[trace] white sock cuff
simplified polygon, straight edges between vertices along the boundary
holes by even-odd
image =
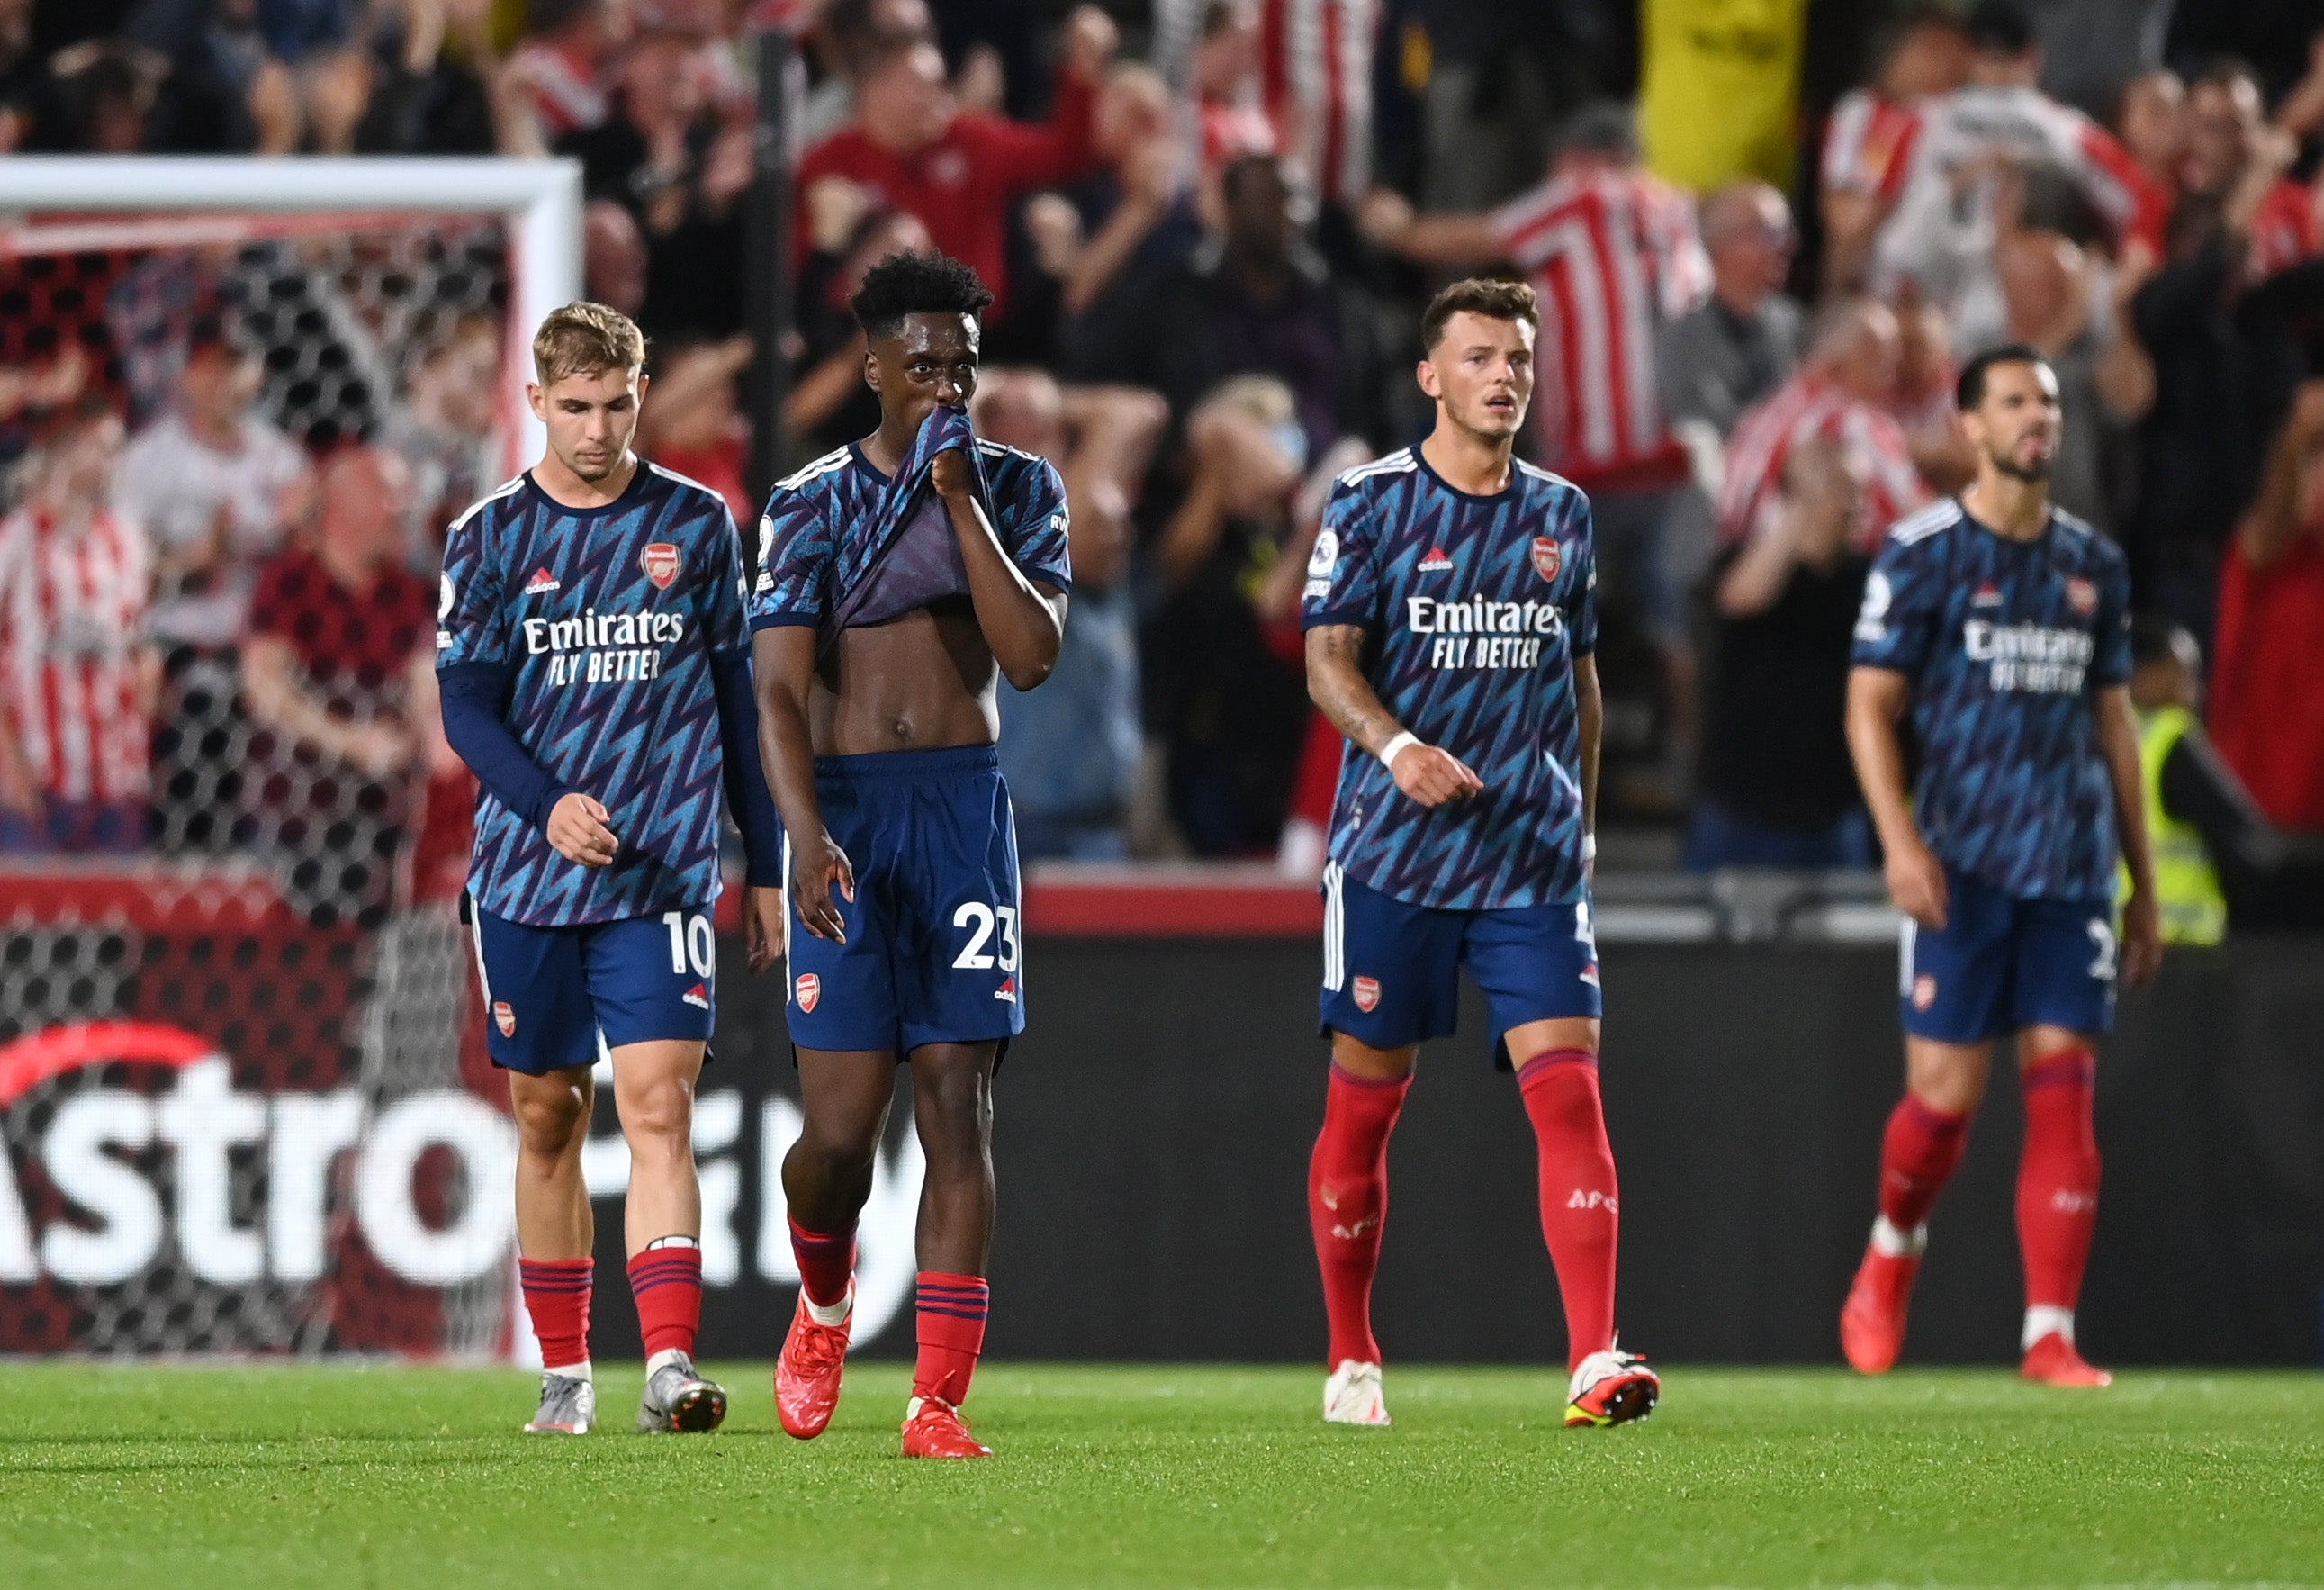
[[[674,1234],[657,1238],[648,1243],[642,1251],[649,1252],[668,1248],[688,1249],[699,1249],[700,1243],[696,1237],[684,1234]]]
[[[646,1364],[647,1373],[650,1376],[665,1364],[686,1358],[687,1354],[676,1348],[665,1348],[650,1355]]]
[[[565,1366],[544,1365],[544,1373],[593,1382],[593,1367],[591,1362],[585,1359],[576,1364]]]
[[[827,1305],[817,1304],[802,1290],[801,1299],[810,1318],[820,1327],[834,1327],[844,1324],[852,1314],[854,1293],[852,1284],[837,1303]]]
[[[2050,1334],[2061,1334],[2070,1347],[2075,1344],[2075,1317],[2073,1309],[2052,1305],[2034,1305],[2026,1309],[2020,1351],[2028,1350],[2036,1343]]]
[[[1926,1246],[1926,1228],[1924,1225],[1908,1232],[1896,1227],[1885,1215],[1876,1216],[1870,1239],[1873,1249],[1886,1257],[1908,1258],[1921,1256]]]

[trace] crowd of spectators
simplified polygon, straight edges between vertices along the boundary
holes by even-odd
[[[790,463],[872,429],[848,294],[883,254],[935,246],[973,263],[992,288],[979,430],[1057,459],[1067,481],[1077,581],[1065,657],[1041,693],[1004,702],[1003,750],[1028,855],[1265,856],[1313,868],[1338,745],[1305,701],[1296,579],[1333,475],[1420,436],[1430,417],[1411,380],[1416,304],[1454,273],[1520,273],[1542,292],[1541,379],[1525,450],[1590,491],[1605,584],[1609,816],[1682,834],[1688,865],[1854,866],[1874,858],[1839,730],[1849,634],[1871,549],[1888,522],[1969,477],[1950,393],[1959,363],[1999,343],[2031,343],[2055,364],[2067,417],[2054,495],[2130,553],[2138,608],[2196,647],[2219,763],[2278,828],[2324,831],[2324,34],[2292,6],[2200,7],[2159,0],[1877,1],[1690,28],[1688,0],[1471,5],[1420,0],[1165,0],[1104,6],[929,0],[111,0],[60,14],[0,0],[0,150],[566,154],[583,170],[587,291],[639,319],[654,347],[643,451],[712,485],[754,521],[744,386],[756,361],[780,361]],[[131,711],[231,696],[246,734],[204,747],[181,711],[162,713],[151,743],[181,806],[212,805],[210,843],[330,833],[328,866],[368,878],[440,774],[425,669],[397,650],[425,627],[428,532],[490,484],[484,448],[503,339],[480,318],[421,349],[390,412],[319,459],[267,411],[247,337],[227,323],[189,336],[167,402],[130,403],[131,438],[87,374],[0,366],[0,426],[40,419],[0,532],[0,846],[136,845],[147,751],[134,734],[82,744],[60,683]],[[744,212],[759,149],[749,28],[798,36],[791,327],[768,348],[748,336]],[[263,799],[211,763],[295,742],[300,799]]]

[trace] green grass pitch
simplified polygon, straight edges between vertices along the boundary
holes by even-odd
[[[894,1364],[854,1365],[836,1423],[818,1442],[793,1443],[776,1429],[765,1365],[713,1364],[736,1398],[727,1431],[706,1439],[631,1436],[638,1373],[603,1373],[604,1426],[586,1440],[521,1437],[532,1382],[512,1370],[412,1368],[0,1364],[0,1586],[127,1590],[151,1585],[559,1585],[1298,1586],[2324,1584],[2324,1376],[2295,1373],[2132,1373],[2098,1393],[2030,1389],[2002,1372],[1904,1372],[1875,1382],[1832,1373],[1670,1369],[1663,1410],[1643,1425],[1600,1432],[1559,1428],[1557,1379],[1546,1371],[1390,1368],[1393,1430],[1327,1429],[1316,1418],[1320,1375],[1308,1370],[990,1365],[971,1410],[1001,1456],[982,1465],[906,1464],[893,1455],[907,1375]]]

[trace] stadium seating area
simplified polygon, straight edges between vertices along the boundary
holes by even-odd
[[[2314,639],[2324,614],[2324,384],[2310,379],[2324,274],[2315,166],[2324,71],[2273,11],[2179,6],[2168,29],[2089,29],[2073,5],[1791,7],[1747,42],[1683,26],[1686,5],[1416,6],[1370,0],[1155,0],[1151,5],[818,0],[319,0],[295,7],[191,0],[0,8],[0,149],[23,153],[549,154],[580,162],[587,292],[636,316],[653,339],[647,453],[722,490],[747,526],[764,478],[869,429],[847,292],[881,254],[931,244],[974,262],[996,289],[979,427],[1058,459],[1072,494],[1078,592],[1060,689],[1008,702],[1003,745],[1029,853],[1068,859],[1242,858],[1313,875],[1338,742],[1305,701],[1295,580],[1333,473],[1416,438],[1427,413],[1409,378],[1417,302],[1450,273],[1514,268],[1536,280],[1550,310],[1530,452],[1591,490],[1607,577],[1609,864],[1862,866],[1872,860],[1831,698],[1866,548],[1887,520],[1964,477],[1948,389],[1960,360],[2006,339],[2042,347],[2060,368],[2069,422],[2057,495],[2131,551],[2140,606],[2194,636],[2209,660],[2210,732],[2267,832],[2324,830],[2324,712]],[[508,245],[494,225],[386,223],[349,235],[14,245],[0,262],[0,548],[78,526],[92,592],[86,614],[10,607],[7,712],[0,716],[0,848],[272,856],[309,912],[375,918],[406,860],[422,899],[456,887],[465,775],[436,734],[420,646],[443,524],[505,469],[491,437],[507,364]],[[762,29],[795,37],[791,259],[747,247]],[[755,337],[745,287],[761,272],[788,273],[792,323]],[[769,360],[784,365],[774,445],[754,448],[747,399]],[[34,680],[68,631],[86,666],[66,694]]]

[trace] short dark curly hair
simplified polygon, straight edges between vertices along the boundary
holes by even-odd
[[[933,252],[891,254],[872,265],[849,302],[858,322],[868,337],[878,338],[899,334],[906,316],[914,313],[979,315],[993,301],[993,295],[971,266],[954,258]]]

